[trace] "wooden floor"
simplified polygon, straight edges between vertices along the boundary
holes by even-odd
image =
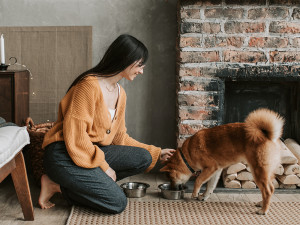
[[[34,183],[31,177],[29,175],[29,179],[32,197],[34,207],[35,221],[32,222],[23,220],[23,216],[14,188],[12,181],[9,177],[0,184],[0,225],[50,225],[52,224],[57,225],[65,225],[71,209],[64,200],[60,194],[55,195],[52,200],[56,205],[55,207],[47,210],[43,210],[39,208],[37,203],[40,189]],[[159,184],[167,182],[167,180],[163,174],[149,173],[151,174],[141,174],[118,181],[118,185],[125,182],[134,181],[145,182],[151,185],[150,186],[145,197],[141,198],[130,198],[129,201],[171,201],[161,198],[158,187]],[[234,193],[214,193],[208,201],[227,202],[235,201],[250,202],[256,202],[261,200],[261,194]],[[275,194],[271,197],[273,202],[283,201],[284,202],[300,202],[300,189],[299,189],[299,194]],[[191,194],[187,193],[184,199],[178,201],[195,201],[190,199]]]

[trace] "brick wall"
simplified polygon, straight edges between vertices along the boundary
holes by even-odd
[[[224,99],[225,80],[254,79],[269,79],[273,77],[297,80],[300,74],[300,0],[196,0],[179,0],[178,5],[178,32],[177,51],[178,105],[178,133],[177,145],[181,146],[185,138],[204,128],[214,126],[222,123],[222,114]]]

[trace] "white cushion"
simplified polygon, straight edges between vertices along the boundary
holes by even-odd
[[[19,151],[26,145],[30,143],[30,138],[26,128],[26,126],[22,127],[14,126],[8,126],[0,128],[0,168],[2,167],[16,156]]]

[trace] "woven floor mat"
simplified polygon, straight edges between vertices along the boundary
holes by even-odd
[[[109,215],[101,213],[88,209],[76,206],[73,206],[72,210],[67,222],[67,225],[101,224],[106,225],[163,225],[178,224],[182,225],[189,224],[208,224],[212,225],[217,224],[254,224],[266,225],[273,224],[299,224],[300,218],[300,202],[274,202],[272,203],[268,214],[264,216],[255,214],[256,208],[254,203],[242,202],[129,202],[127,208],[121,214],[113,215]]]

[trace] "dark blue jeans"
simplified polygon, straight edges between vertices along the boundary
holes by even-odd
[[[44,155],[44,167],[48,176],[55,182],[59,184],[63,195],[70,205],[74,205],[72,204],[88,207],[101,212],[108,213],[120,213],[127,207],[127,199],[123,191],[116,182],[111,179],[100,167],[94,168],[83,168],[76,165],[72,160],[67,152],[64,142],[56,142],[47,146]],[[116,173],[117,180],[143,172],[149,167],[152,161],[152,157],[148,151],[142,148],[127,146],[110,145],[112,146],[100,146],[101,150],[105,153],[105,160]]]

